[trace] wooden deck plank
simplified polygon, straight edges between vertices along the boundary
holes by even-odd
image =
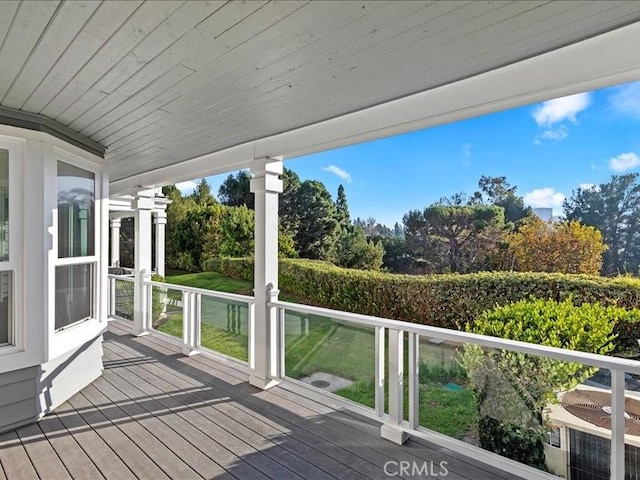
[[[137,477],[153,479],[154,478],[174,478],[197,479],[201,477],[178,457],[169,450],[144,427],[144,419],[135,420],[121,417],[117,424],[111,421],[117,406],[110,406],[99,409],[95,408],[84,394],[87,390],[85,389],[82,394],[75,396],[70,403],[90,425],[100,425],[96,432],[107,442],[134,473]],[[152,459],[159,459],[160,463],[156,464]],[[147,451],[153,458],[146,455]]]
[[[293,430],[277,429],[272,426],[276,422],[264,423],[263,419],[249,415],[237,407],[235,401],[225,403],[217,403],[214,407],[219,413],[214,413],[216,419],[221,419],[223,426],[236,434],[248,432],[251,437],[245,440],[253,445],[262,440],[254,435],[265,437],[271,437],[284,434],[290,437],[284,447],[312,462],[316,465],[321,465],[324,471],[339,478],[366,478],[361,474],[347,466],[353,463],[353,458],[342,464],[331,457],[310,446],[319,443],[316,436],[307,445],[297,439],[291,441]],[[191,383],[177,375],[173,372],[161,371],[156,374],[161,375],[164,380],[171,383],[177,389],[193,390],[194,386],[202,385],[202,383]],[[202,398],[197,390],[190,394],[206,403],[207,397]],[[308,472],[307,477],[312,476]],[[114,347],[110,345],[107,349]],[[156,367],[151,365],[150,369]]]
[[[200,400],[190,395],[181,395],[184,401],[169,397],[158,399],[163,405],[176,411],[179,416],[191,412],[197,414],[192,417],[193,424],[206,431],[210,437],[224,441],[230,450],[243,457],[253,460],[256,455],[260,461],[255,466],[273,478],[293,478],[297,479],[318,478],[327,478],[325,473],[314,477],[314,469],[318,473],[319,469],[308,462],[302,464],[277,445],[263,438],[253,438],[249,441],[240,437],[237,432],[245,427],[233,420],[233,425],[224,428],[224,423],[228,418],[206,405],[202,406]],[[160,386],[165,391],[181,392],[182,390],[166,383],[162,377],[151,375],[146,375],[146,369],[131,367],[131,370],[136,370],[141,376],[136,376],[133,372],[126,373],[120,368],[118,374],[119,378],[112,376],[108,379],[120,388],[131,388],[134,384],[143,391],[143,395],[153,395],[156,387]],[[261,450],[265,449],[267,459]],[[125,382],[130,382],[128,387]],[[105,350],[111,348],[107,346]]]
[[[295,425],[290,424],[291,428],[274,428],[275,422],[270,421],[266,423],[267,417],[261,417],[251,416],[237,406],[237,402],[215,402],[210,409],[198,407],[197,412],[210,420],[243,439],[249,444],[254,446],[265,444],[265,439],[286,435],[291,438],[282,445],[285,449],[315,465],[320,465],[323,471],[340,479],[362,479],[367,477],[352,468],[353,458],[345,459],[343,464],[312,446],[321,443],[318,438],[310,435],[306,437],[308,443],[302,442],[295,434]],[[192,380],[190,382],[171,372],[160,370],[156,374],[175,388],[187,391],[194,401],[202,405],[208,405],[212,400],[201,387],[205,384]],[[112,358],[114,345],[107,345],[105,350],[107,357]],[[304,478],[311,478],[314,472],[306,472]],[[151,365],[148,370],[158,367]],[[187,411],[183,413],[188,415],[193,412]],[[194,419],[195,423],[202,419]]]
[[[69,403],[80,415],[113,450],[134,474],[138,478],[158,479],[169,478],[143,451],[153,449],[152,439],[142,434],[136,436],[144,450],[119,428],[110,421],[100,410],[94,409],[90,402],[80,393],[72,398]],[[133,435],[135,431],[141,430],[140,426],[132,422],[129,429],[123,423],[123,428]],[[145,441],[150,442],[145,445]]]
[[[184,436],[185,425],[178,425],[182,428],[172,428],[171,422],[166,420],[173,416],[172,412],[162,407],[155,409],[151,407],[147,409],[143,408],[143,404],[159,405],[152,398],[144,395],[131,398],[125,396],[114,388],[106,388],[109,384],[106,379],[102,379],[85,390],[86,397],[95,404],[114,402],[118,406],[118,410],[114,410],[110,417],[113,421],[118,422],[126,418],[130,418],[149,427],[149,431],[157,435],[163,446],[161,454],[166,457],[166,450],[172,452],[174,456],[178,457],[192,469],[204,478],[219,477],[227,474],[223,468],[209,458]],[[173,459],[166,460],[160,457],[155,460],[159,462],[176,461]],[[191,446],[185,449],[185,445]],[[137,397],[141,402],[136,401]]]
[[[379,427],[362,438],[354,442],[354,434],[358,433],[359,423],[351,419],[350,424],[341,424],[332,420],[330,414],[320,420],[315,419],[318,415],[308,409],[304,409],[285,399],[279,399],[272,394],[279,388],[266,392],[258,392],[243,380],[226,375],[217,370],[213,376],[201,370],[199,375],[221,388],[225,388],[225,382],[233,383],[238,390],[233,395],[248,399],[265,396],[271,400],[265,405],[263,401],[262,409],[269,408],[271,415],[276,411],[278,416],[282,416],[298,428],[304,428],[318,437],[319,443],[332,442],[352,456],[360,457],[375,465],[378,476],[382,472],[385,462],[391,459],[421,462],[445,458],[452,463],[458,463],[464,473],[470,476],[459,476],[452,472],[449,478],[495,479],[501,477],[494,471],[488,472],[460,462],[453,457],[449,458],[454,452],[422,448],[428,452],[425,459],[417,457],[407,450],[380,439],[379,434]],[[210,373],[214,362],[198,356],[173,362],[168,356],[166,361],[153,366],[166,369],[168,374],[172,374],[169,367],[179,369],[185,367],[184,363],[188,362],[190,366],[205,362],[202,366]],[[154,342],[152,347],[166,354],[175,353],[170,346],[160,340],[148,337],[143,340],[139,339],[132,340],[136,348],[145,350],[144,342]],[[118,348],[123,348],[128,342],[125,337],[116,342]],[[300,426],[300,422],[309,423],[305,428]],[[197,376],[191,367],[190,376]],[[286,403],[286,408],[282,408],[281,400]],[[333,429],[327,428],[327,425],[333,425]],[[133,355],[141,353],[132,351]],[[511,475],[503,478],[513,478]]]
[[[49,415],[40,420],[39,425],[43,433],[66,467],[72,478],[77,479],[91,479],[100,480],[105,478],[100,471],[72,435],[71,436],[60,420],[54,415]]]
[[[32,480],[38,480],[38,474],[33,466],[29,457],[22,444],[18,435],[14,430],[0,435],[0,462],[8,479]]]
[[[55,451],[45,437],[38,424],[31,424],[16,430],[16,431],[34,467],[40,478],[44,478],[52,480],[71,480],[71,476]]]
[[[126,480],[136,478],[130,469],[112,449],[110,445],[86,422],[82,416],[78,415],[72,407],[66,402],[53,414],[67,430],[105,478],[114,478]]]
[[[233,452],[223,446],[216,440],[220,439],[205,435],[201,430],[190,428],[185,431],[180,431],[180,433],[187,441],[191,441],[202,453],[220,465],[224,469],[234,467],[234,476],[227,472],[223,474],[230,478],[254,478],[261,480],[269,478],[258,470],[247,463]],[[125,401],[123,400],[138,402],[131,398],[141,398],[137,395],[130,397],[124,394],[116,383],[112,382],[112,378],[107,378],[108,372],[104,379],[105,381],[96,386],[96,389],[111,400],[118,401]],[[164,422],[170,415],[163,415],[158,418]],[[149,403],[143,399],[142,404]],[[168,425],[175,424],[174,422],[169,422]],[[220,474],[215,478],[221,478]]]
[[[4,472],[4,469],[0,460],[0,480],[7,480],[7,478]]]

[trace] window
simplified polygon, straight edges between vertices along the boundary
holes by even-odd
[[[62,162],[58,162],[58,258],[64,258],[90,256],[95,255],[95,216],[94,212],[95,192],[95,174]]]
[[[8,268],[9,256],[9,151],[5,149],[0,149],[0,347],[13,344],[13,320],[12,297],[13,292],[12,271]]]
[[[91,172],[58,160],[57,167],[58,248],[58,264],[55,270],[55,329],[59,330],[76,323],[95,317],[95,277],[96,273],[95,242],[95,174]]]

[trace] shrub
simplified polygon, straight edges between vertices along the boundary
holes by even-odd
[[[279,285],[281,290],[309,304],[353,312],[449,328],[459,328],[476,319],[484,311],[532,297],[562,301],[570,297],[575,304],[590,303],[599,303],[605,306],[617,306],[629,309],[640,307],[640,280],[626,277],[612,278],[579,275],[527,272],[486,272],[462,275],[454,274],[415,276],[345,269],[337,267],[327,262],[298,259],[281,259]],[[206,269],[220,272],[228,276],[249,281],[253,281],[253,259],[211,259],[205,264]],[[633,321],[630,327],[635,333],[636,325]]]
[[[546,431],[543,412],[548,403],[556,401],[557,392],[571,388],[595,372],[593,368],[578,363],[564,362],[542,357],[501,350],[489,350],[473,345],[466,345],[461,358],[478,401],[480,445],[486,449],[541,469],[545,469],[543,443]],[[626,310],[616,307],[605,307],[597,303],[575,306],[570,298],[560,302],[532,298],[504,306],[500,306],[484,313],[472,324],[467,324],[466,330],[470,332],[555,347],[601,354],[606,354],[613,349],[613,325],[622,317],[629,315]]]

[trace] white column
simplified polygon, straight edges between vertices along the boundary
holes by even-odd
[[[120,256],[120,236],[121,218],[114,218],[110,220],[111,246],[110,266],[119,266]]]
[[[156,274],[165,277],[165,231],[167,220],[167,215],[165,210],[158,210],[155,214],[155,263],[156,261],[155,270]]]
[[[147,279],[151,271],[151,231],[152,223],[151,212],[154,206],[154,201],[152,196],[153,192],[144,191],[139,193],[134,202],[134,264],[135,276],[134,299],[134,330],[136,334],[141,335],[148,334],[150,330],[149,319],[150,315],[147,315],[147,306],[146,290],[142,284],[143,279]]]
[[[268,302],[277,300],[278,292],[278,196],[283,190],[282,180],[278,177],[283,173],[282,158],[262,158],[254,160],[251,164],[251,172],[253,176],[250,187],[255,196],[255,270],[254,274],[255,316],[252,333],[253,343],[252,370],[249,382],[260,389],[267,389],[277,384],[280,363],[279,338],[279,323],[277,319],[276,309],[267,306]]]

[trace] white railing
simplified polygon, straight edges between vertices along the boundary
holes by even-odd
[[[182,324],[183,354],[192,355],[206,349],[248,363],[252,357],[252,349],[249,343],[254,320],[254,297],[146,280],[142,284],[146,307],[143,315],[146,329],[162,331],[162,326],[154,327],[158,314],[167,315],[167,310],[172,310]],[[207,337],[203,343],[202,337],[203,325],[207,332],[224,332],[237,337],[238,343],[233,350],[220,349],[215,340]],[[246,307],[246,312],[241,311]]]
[[[108,306],[108,315],[116,317],[126,320],[133,320],[133,305],[135,288],[134,285],[134,277],[129,275],[118,275],[108,274],[109,299]]]
[[[519,353],[609,370],[611,374],[611,443],[610,478],[616,480],[624,478],[625,473],[625,373],[640,375],[640,362],[633,360],[568,350],[523,342],[387,319],[286,302],[279,301],[268,304],[278,310],[277,320],[281,331],[285,330],[286,312],[292,312],[310,317],[316,316],[363,327],[369,327],[375,329],[375,413],[383,422],[382,435],[399,443],[408,435],[426,431],[420,426],[419,378],[420,337],[463,345],[474,345],[486,348]],[[403,404],[405,391],[403,383],[405,376],[408,380],[408,421],[404,420]],[[408,342],[408,372],[404,373],[404,357],[405,334]],[[385,383],[388,383],[388,414],[385,414]],[[388,366],[388,377],[385,378],[385,358]],[[388,352],[385,352],[385,337],[388,343]],[[281,355],[286,356],[283,345]],[[286,364],[281,370],[286,373]]]
[[[420,338],[463,345],[474,345],[485,348],[518,353],[609,370],[611,374],[611,445],[610,478],[616,480],[624,478],[625,466],[625,373],[640,375],[640,362],[632,360],[569,350],[406,322],[280,301],[267,304],[278,313],[271,318],[277,325],[277,338],[271,338],[270,348],[276,349],[278,380],[285,380],[306,388],[314,388],[286,376],[286,345],[285,336],[287,315],[295,314],[308,328],[314,317],[322,317],[351,325],[373,329],[374,366],[375,378],[373,414],[383,422],[382,435],[386,438],[401,443],[408,434],[423,436],[434,433],[420,425]],[[154,331],[152,316],[154,289],[163,304],[181,308],[183,353],[190,355],[204,349],[232,356],[218,350],[214,344],[202,345],[203,299],[246,307],[247,360],[250,366],[254,357],[253,333],[255,317],[255,306],[253,297],[153,281],[143,280],[141,284],[146,306],[144,316],[148,330]],[[109,275],[110,293],[110,314],[115,312],[116,281],[133,283],[132,277]],[[404,413],[405,377],[408,384],[408,413],[406,422]],[[408,347],[408,369],[404,372],[405,354],[405,340]],[[171,290],[180,294],[177,302]]]

